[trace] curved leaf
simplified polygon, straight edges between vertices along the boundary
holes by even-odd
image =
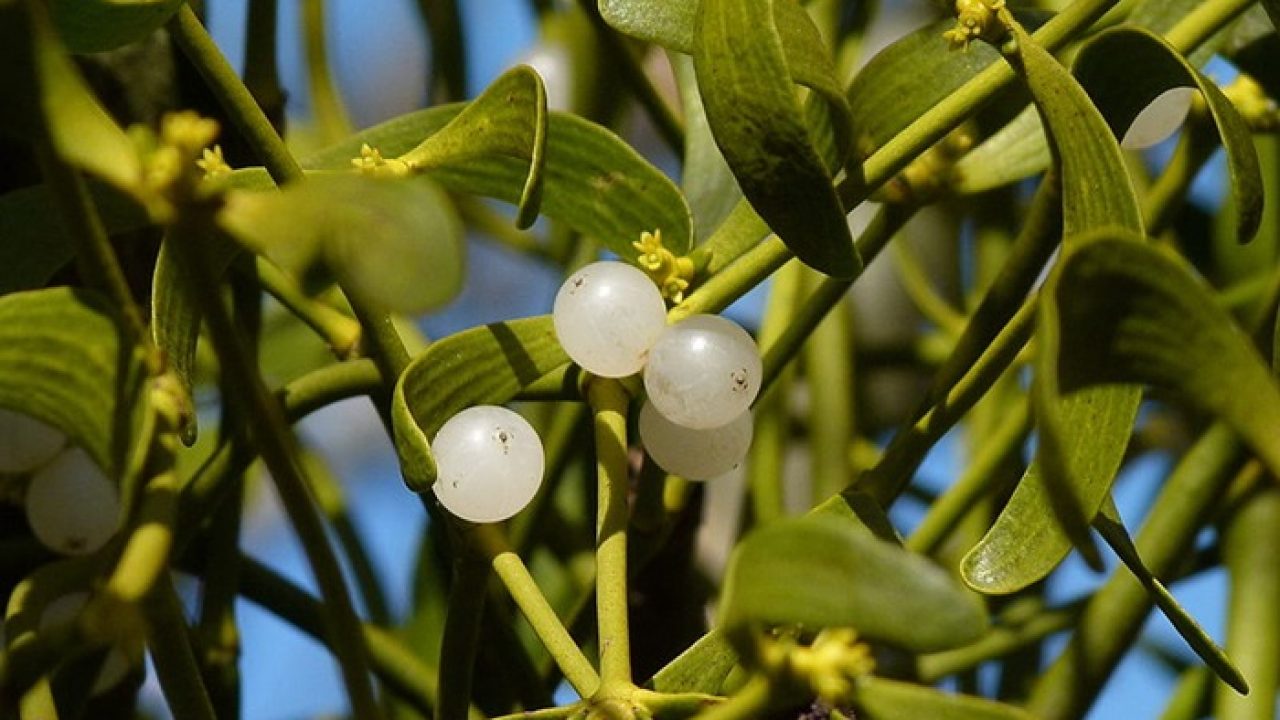
[[[624,258],[634,258],[635,252],[631,245],[643,232],[661,229],[664,245],[677,255],[687,253],[693,242],[692,219],[687,203],[674,183],[616,135],[597,124],[568,113],[551,112],[548,121],[541,210],[546,216],[563,221]],[[376,148],[387,157],[399,156],[411,150],[462,112],[466,105],[453,104],[410,113],[370,128],[303,160],[308,169],[347,169],[365,143]],[[451,190],[493,197],[518,204],[527,184],[528,162],[507,157],[488,156],[472,159],[464,165],[434,169],[428,175]]]
[[[1101,33],[1084,44],[1074,63],[1073,71],[1098,106],[1112,130],[1118,136],[1125,132],[1134,119],[1150,102],[1170,88],[1182,86],[1196,86],[1204,99],[1226,152],[1229,174],[1238,209],[1238,241],[1247,242],[1258,231],[1263,208],[1263,186],[1258,160],[1249,128],[1231,103],[1212,80],[1202,74],[1165,41],[1149,31],[1133,27],[1119,27]],[[1116,66],[1126,67],[1126,73],[1115,73]]]
[[[183,0],[52,0],[50,4],[54,21],[62,38],[73,53],[85,53],[107,51],[143,39],[159,27],[183,4]]]
[[[399,158],[416,170],[429,170],[435,168],[461,167],[488,156],[500,156],[528,163],[528,171],[519,195],[516,225],[522,229],[532,224],[538,213],[542,195],[547,127],[546,93],[541,77],[529,66],[521,65],[506,72],[440,130],[428,137],[419,145]]]
[[[1036,458],[990,530],[961,561],[962,578],[972,587],[986,593],[1010,593],[1046,576],[1069,551],[1072,543],[1096,559],[1089,523],[1108,494],[1121,463],[1141,397],[1137,386],[1108,386],[1070,395],[1059,390],[1059,374],[1068,370],[1067,354],[1077,349],[1059,337],[1051,317],[1055,307],[1052,293],[1042,293],[1039,332],[1040,349],[1034,392],[1040,440]],[[1121,150],[1112,132],[1081,86],[1044,48],[1015,26],[1013,33],[1018,51],[1009,59],[1025,80],[1041,116],[1062,181],[1064,241],[1064,257],[1069,258],[1081,243],[1080,236],[1094,228],[1118,228],[1135,242],[1141,240],[1142,219]]]
[[[74,443],[83,447],[110,475],[119,476],[130,439],[134,407],[138,399],[144,374],[140,357],[124,339],[118,320],[104,299],[87,291],[59,288],[12,293],[0,298],[0,407],[31,415],[61,430]]]
[[[832,185],[832,174],[839,166],[828,168],[810,136],[792,85],[775,14],[790,1],[702,0],[697,18],[693,60],[708,122],[719,147],[751,205],[801,261],[829,275],[851,279],[861,267],[841,204]],[[843,157],[840,127],[836,125],[836,156]],[[822,47],[814,29],[812,42]]]
[[[387,179],[350,174],[319,175],[276,192],[231,192],[218,216],[218,224],[246,246],[301,277],[313,276],[321,265],[340,279],[344,288],[369,303],[406,313],[437,307],[453,297],[462,285],[462,228],[446,195],[425,178]]]
[[[988,623],[982,604],[931,561],[877,538],[849,521],[826,514],[776,522],[755,531],[739,544],[730,558],[721,599],[721,626],[730,630],[752,623],[797,624],[810,628],[845,626],[855,628],[861,635],[918,652],[937,651],[974,641],[984,633]]]
[[[1164,585],[1144,564],[1135,545],[1124,527],[1114,502],[1108,500],[1095,520],[1094,525],[1120,559],[1149,594],[1152,600],[1193,650],[1222,680],[1242,694],[1249,693],[1248,683],[1226,654],[1193,618],[1177,601]]]
[[[1178,257],[1149,245],[1135,243],[1104,231],[1064,261],[1060,272],[1047,288],[1054,294],[1054,312],[1042,319],[1057,324],[1063,354],[1059,371],[1062,392],[1069,393],[1103,383],[1144,383],[1171,391],[1188,402],[1220,417],[1244,439],[1273,473],[1280,472],[1280,388],[1247,336],[1215,301],[1211,291]]]
[[[919,685],[871,676],[860,678],[855,687],[853,702],[859,720],[919,720],[924,717],[933,720],[1034,720],[1034,716],[1020,708],[978,697],[947,693]]]
[[[437,473],[429,442],[443,423],[459,411],[476,404],[501,404],[510,400],[524,387],[570,361],[556,338],[550,315],[491,324],[468,330],[435,342],[409,365],[396,384],[392,406],[396,445],[406,483],[416,492],[425,492],[434,482]]]

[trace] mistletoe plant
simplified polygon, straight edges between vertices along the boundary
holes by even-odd
[[[250,0],[246,73],[237,75],[183,0],[0,0],[0,128],[5,156],[0,218],[0,596],[5,598],[0,714],[7,718],[134,717],[146,653],[175,718],[240,716],[238,596],[314,636],[333,655],[355,718],[1082,718],[1126,652],[1162,652],[1138,641],[1144,617],[1157,606],[1200,660],[1159,654],[1181,679],[1162,717],[1274,718],[1280,662],[1280,395],[1268,358],[1276,356],[1280,237],[1280,46],[1276,0],[960,0],[868,60],[859,56],[878,4],[869,0],[534,1],[544,44],[571,80],[567,110],[550,109],[541,75],[518,65],[468,101],[457,0],[420,1],[432,51],[429,107],[353,133],[325,65],[322,2],[303,3],[318,151],[283,141],[273,1]],[[393,617],[340,488],[291,426],[319,408],[367,396],[394,443],[406,489],[430,517],[422,536],[403,539],[419,565],[407,616]],[[461,290],[466,236],[485,236],[566,276],[550,314],[504,321],[428,341],[408,319],[441,307]],[[320,590],[317,598],[239,551],[241,524],[258,460],[268,472]],[[722,587],[713,590],[692,562],[706,486],[741,465],[746,499]],[[893,344],[853,333],[847,290],[873,265],[891,265],[918,314]],[[1179,606],[1166,584],[1223,565],[1231,575],[1225,650]],[[1117,474],[1151,452],[1175,459],[1134,539],[1111,498]],[[1121,562],[1098,589],[1064,605],[1050,603],[1044,583],[1073,552],[1102,571],[1099,537]],[[965,447],[952,479],[937,495],[912,482],[927,453],[955,427]],[[640,110],[678,161],[677,184],[626,141],[624,107]],[[1217,217],[1188,202],[1192,181],[1221,146],[1231,197]],[[949,230],[932,277],[902,227],[921,212]],[[717,313],[767,281],[768,303],[754,335]],[[1182,126],[1169,160],[1151,166],[1121,146],[1159,139]],[[927,507],[909,529],[887,513],[907,495]],[[1211,56],[1231,62],[1239,77],[1222,87],[1202,69]],[[1043,657],[1047,637],[1069,637],[1057,657]],[[784,457],[809,458],[799,484]],[[184,603],[174,576],[195,578]],[[886,387],[887,372],[919,382]]]

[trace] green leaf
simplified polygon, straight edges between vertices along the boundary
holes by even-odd
[[[932,720],[1034,720],[1034,716],[1019,708],[978,697],[947,693],[919,685],[871,676],[860,678],[855,688],[853,703],[859,720],[918,720],[925,718]]]
[[[435,482],[436,471],[429,440],[450,417],[468,407],[480,404],[501,404],[510,400],[524,387],[570,360],[557,341],[550,315],[491,324],[468,330],[435,342],[409,365],[397,383],[392,406],[396,445],[406,483],[416,492],[424,492]]]
[[[1263,183],[1249,127],[1214,82],[1201,73],[1160,37],[1146,30],[1132,27],[1120,27],[1100,33],[1084,44],[1074,63],[1073,71],[1102,112],[1114,134],[1121,135],[1148,104],[1170,88],[1185,86],[1197,87],[1205,100],[1216,129],[1226,151],[1229,175],[1238,210],[1238,241],[1247,242],[1258,231],[1263,208]],[[1126,67],[1126,73],[1115,73],[1116,66]]]
[[[67,234],[53,197],[43,184],[12,191],[0,196],[0,282],[0,294],[21,290],[43,287],[58,269],[72,261],[75,254],[75,244]],[[147,226],[151,222],[143,209],[127,197],[98,182],[89,182],[88,187],[99,215],[108,233],[126,232]]]
[[[451,299],[461,287],[463,257],[462,228],[446,195],[426,178],[384,179],[351,174],[318,175],[275,192],[231,192],[218,217],[219,225],[247,247],[301,277],[313,277],[321,267],[335,276],[345,289],[363,301],[400,312],[416,312],[436,307]]]
[[[718,694],[726,678],[740,658],[732,645],[721,633],[713,629],[698,640],[656,674],[645,686],[657,692],[670,693],[694,693]]]
[[[479,159],[491,156],[509,158],[529,165],[519,197],[516,225],[524,229],[533,223],[538,213],[542,197],[547,129],[546,93],[541,77],[529,66],[522,65],[505,72],[445,126],[400,158],[415,170],[429,170],[435,168],[463,168]]]
[[[851,279],[861,267],[840,201],[835,194],[831,175],[839,166],[827,167],[806,127],[791,79],[775,12],[793,5],[787,0],[703,0],[697,18],[694,64],[708,122],[719,147],[751,205],[801,261],[831,276]],[[844,158],[843,132],[836,133],[837,160]],[[815,29],[811,41],[822,47]]]
[[[1173,392],[1182,399],[1221,418],[1245,440],[1273,474],[1280,471],[1280,391],[1268,367],[1245,334],[1215,301],[1211,291],[1179,257],[1150,245],[1135,243],[1115,232],[1100,232],[1064,261],[1060,273],[1045,289],[1053,293],[1055,312],[1042,319],[1055,322],[1061,337],[1060,384],[1064,394],[1103,383],[1142,383]]]
[[[855,143],[860,156],[870,155],[927,111],[989,66],[1000,60],[1000,53],[985,44],[975,43],[963,52],[956,52],[942,34],[956,24],[954,19],[946,19],[926,26],[901,38],[880,51],[856,75],[846,93],[853,117]]]
[[[1133,542],[1124,527],[1118,511],[1113,502],[1109,498],[1094,521],[1094,525],[1124,564],[1137,579],[1177,631],[1202,660],[1225,682],[1243,695],[1249,692],[1248,683],[1226,654],[1182,607],[1162,583],[1144,565]]]
[[[0,407],[31,415],[63,431],[73,443],[81,446],[111,475],[119,477],[129,447],[133,417],[144,374],[139,354],[126,342],[118,319],[104,299],[90,292],[65,288],[16,292],[0,298]]]
[[[685,118],[685,132],[684,155],[681,176],[681,186],[691,208],[698,238],[709,238],[743,198],[730,169],[714,140],[703,108],[691,57],[673,53],[670,58],[678,85]]]
[[[1059,389],[1059,375],[1069,370],[1068,354],[1089,349],[1059,337],[1052,317],[1057,307],[1052,292],[1042,292],[1038,338],[1040,343],[1034,394],[1040,441],[1037,456],[991,529],[961,561],[962,578],[972,587],[986,593],[1010,593],[1046,576],[1075,544],[1096,564],[1097,553],[1088,529],[1091,520],[1107,496],[1121,463],[1141,396],[1138,386],[1103,387],[1071,395]],[[1118,142],[1087,94],[1064,67],[1019,28],[1013,28],[1016,54],[1008,58],[1027,83],[1039,111],[1062,179],[1064,241],[1064,258],[1069,258],[1081,244],[1080,236],[1094,228],[1118,228],[1135,243],[1141,241],[1142,218]]]
[[[982,604],[931,561],[877,538],[858,524],[827,515],[778,521],[751,533],[735,550],[730,559],[721,600],[721,627],[730,631],[749,624],[798,624],[808,628],[847,626],[870,638],[918,652],[936,651],[973,642],[985,632],[988,623]]]
[[[1018,181],[1041,172],[1051,164],[1051,154],[1045,138],[1039,112],[1034,105],[1029,105],[1016,117],[953,164],[947,185],[951,190],[961,195],[978,193]]]
[[[143,39],[157,29],[183,4],[183,0],[52,0],[50,4],[54,21],[62,38],[73,53],[85,53],[107,51]]]
[[[43,2],[10,2],[0,6],[0,94],[7,99],[0,110],[0,127],[7,127],[38,143],[49,142],[63,159],[125,190],[135,189],[141,179],[141,163],[132,143],[90,91],[59,40]]]
[[[687,253],[692,244],[692,218],[687,204],[674,182],[609,130],[569,113],[551,112],[548,121],[542,213],[563,222],[598,241],[624,259],[636,256],[631,243],[639,239],[642,232],[661,229],[664,245],[677,255]],[[462,111],[466,105],[455,104],[409,113],[371,128],[303,160],[303,166],[312,169],[349,169],[352,159],[360,156],[361,145],[369,144],[390,158],[408,152],[439,130]],[[517,204],[527,184],[528,162],[506,157],[486,155],[460,166],[431,170],[430,177],[451,190],[488,196]]]

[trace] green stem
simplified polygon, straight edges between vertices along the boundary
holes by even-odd
[[[917,661],[917,670],[921,683],[933,684],[950,675],[972,669],[985,662],[1002,657],[1038,642],[1049,636],[1069,629],[1080,619],[1084,605],[1082,601],[1064,607],[1042,610],[1022,622],[1000,622],[978,641],[964,647],[920,656]],[[1039,599],[1033,599],[1039,605]]]
[[[765,676],[755,674],[739,691],[722,703],[696,716],[697,720],[755,720],[766,716],[767,711],[775,704],[775,691],[773,683]]]
[[[239,540],[244,496],[244,476],[239,475],[232,479],[228,499],[213,512],[207,533],[209,569],[204,578],[196,634],[201,652],[199,660],[217,717],[232,720],[240,717],[239,631],[236,619],[235,603],[239,588],[240,564]]]
[[[1200,45],[1255,4],[1255,0],[1211,0],[1200,3],[1166,34],[1165,39],[1184,55]]]
[[[1223,538],[1223,560],[1230,573],[1231,585],[1227,633],[1227,652],[1249,682],[1250,693],[1243,696],[1219,682],[1216,694],[1214,717],[1224,720],[1249,720],[1271,718],[1274,712],[1280,677],[1280,599],[1280,566],[1276,563],[1280,554],[1280,489],[1273,483],[1264,481],[1263,486],[1243,503],[1227,523]]]
[[[763,525],[783,517],[785,513],[785,501],[783,487],[783,457],[789,431],[788,389],[794,373],[778,372],[776,381],[766,390],[762,390],[755,407],[755,433],[751,444],[747,468],[753,520],[756,524]],[[789,326],[799,298],[803,275],[803,265],[791,263],[778,272],[773,281],[758,335],[759,345],[772,348]]]
[[[181,602],[170,579],[166,577],[155,586],[146,603],[149,624],[147,642],[166,702],[175,717],[197,720],[213,720],[217,717],[202,679],[190,641],[190,635]]]
[[[129,345],[151,349],[150,338],[142,312],[133,296],[84,179],[74,168],[60,159],[49,143],[38,143],[36,153],[48,188],[58,207],[58,214],[68,234],[77,244],[77,267],[86,284],[100,291],[114,302],[122,316]],[[154,373],[159,370],[159,360],[154,352],[148,352],[149,369]]]
[[[258,154],[272,178],[279,184],[301,180],[303,176],[302,168],[293,157],[265,114],[212,39],[190,6],[184,4],[170,22],[169,28],[173,38],[204,79],[239,130],[243,133]]]
[[[246,34],[244,83],[274,127],[279,131],[284,122],[285,95],[282,89],[279,76],[277,45],[278,11],[278,0],[249,0],[246,27]]]
[[[450,588],[443,636],[439,674],[439,696],[435,718],[439,720],[465,720],[469,706],[475,660],[478,649],[485,592],[491,570],[485,562],[459,558],[454,564],[454,579]]]
[[[359,621],[323,524],[310,496],[302,472],[295,441],[280,406],[269,393],[254,361],[249,355],[223,303],[217,282],[210,271],[204,239],[205,228],[213,221],[207,217],[192,217],[193,210],[187,210],[174,228],[174,246],[191,279],[189,290],[205,317],[215,349],[228,382],[240,389],[241,395],[236,401],[245,403],[244,409],[255,441],[270,472],[290,521],[298,535],[325,600],[327,628],[356,716],[376,718],[381,716],[369,679],[367,658],[359,634]]]
[[[1214,676],[1205,666],[1195,666],[1183,672],[1159,720],[1196,720],[1207,716],[1208,704],[1207,699],[1212,692]],[[1258,716],[1264,719],[1271,716]]]
[[[407,702],[425,716],[430,717],[437,702],[436,673],[390,632],[369,624],[361,624],[361,640],[372,662],[372,668],[388,690]],[[242,578],[241,591],[243,596],[278,616],[318,641],[327,644],[324,615],[326,610],[322,602],[274,571],[249,557],[242,557]]]
[[[511,548],[498,527],[486,524],[474,526],[467,542],[483,550],[489,558],[494,570],[548,652],[553,658],[566,679],[582,698],[590,698],[600,685],[600,678],[546,599],[521,559]]]
[[[981,498],[999,489],[991,486],[992,476],[1006,459],[1019,451],[1030,430],[1030,411],[1025,399],[1016,403],[995,431],[983,442],[979,451],[957,481],[931,505],[925,517],[905,543],[907,549],[924,554],[932,554]]]
[[[315,299],[307,296],[293,279],[265,258],[257,257],[256,270],[263,289],[323,339],[335,355],[341,359],[347,359],[352,356],[358,345],[361,336],[360,325],[353,319]]]
[[[1082,716],[1137,635],[1153,604],[1150,595],[1126,568],[1118,568],[1089,601],[1069,645],[1034,685],[1026,708],[1034,715],[1048,720],[1065,720]],[[1216,423],[1187,452],[1165,483],[1135,542],[1149,569],[1156,577],[1169,577],[1185,558],[1201,527],[1207,522],[1233,478],[1242,454],[1241,443],[1227,427]]]
[[[898,242],[894,248],[894,260],[902,286],[910,300],[925,319],[931,322],[941,330],[952,336],[960,335],[965,323],[965,317],[954,308],[935,290],[919,257],[908,242]]]
[[[301,12],[306,64],[308,71],[308,84],[313,116],[322,138],[326,143],[340,140],[352,133],[352,125],[330,72],[330,65],[328,57],[325,0],[303,0]]]
[[[852,319],[847,304],[841,304],[847,293],[842,292],[831,305],[834,312],[828,311],[803,346],[803,361],[810,402],[811,505],[840,491],[850,482],[852,468],[848,451],[849,444],[855,435]],[[806,269],[805,277],[821,287],[829,278],[820,281],[818,273]]]
[[[619,687],[629,687],[632,683],[628,616],[627,561],[628,486],[626,425],[629,396],[621,382],[609,379],[593,378],[588,381],[587,396],[594,415],[593,422],[597,463],[598,493],[597,536],[596,551],[597,567],[596,588],[599,650],[601,667],[601,691],[606,692]]]

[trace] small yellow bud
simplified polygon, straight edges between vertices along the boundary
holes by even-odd
[[[393,177],[400,177],[410,175],[409,165],[402,160],[395,158],[388,159],[383,157],[380,151],[367,144],[361,144],[361,156],[351,160],[352,166],[363,174],[374,176]]]
[[[205,172],[205,178],[210,179],[229,175],[233,169],[226,163],[222,149],[219,144],[212,147],[203,149],[201,159],[196,161],[196,165]]]

